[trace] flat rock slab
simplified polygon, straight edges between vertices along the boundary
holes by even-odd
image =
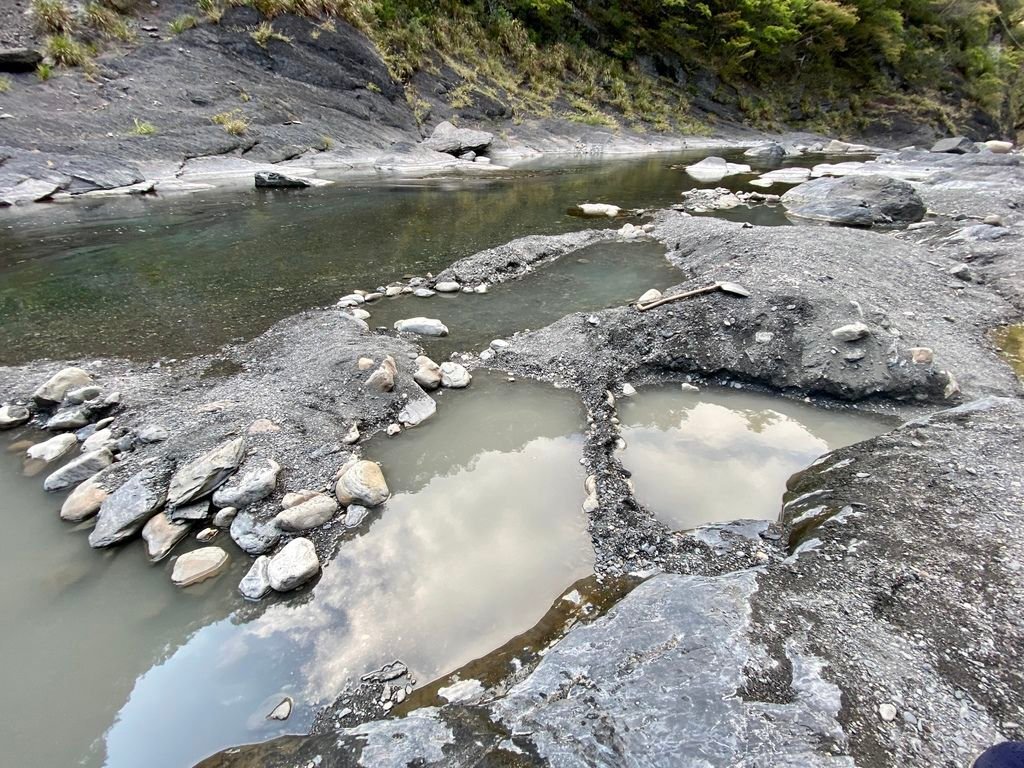
[[[824,177],[812,180],[787,191],[782,197],[782,202],[791,216],[859,227],[913,223],[921,220],[925,213],[925,206],[919,195],[909,183],[880,175],[870,175],[839,178]]]
[[[192,524],[188,522],[177,522],[170,520],[165,514],[159,513],[153,515],[143,526],[141,535],[146,545],[147,556],[154,562],[161,560],[169,554],[176,544],[180,542],[188,533]]]
[[[229,556],[222,548],[214,546],[201,548],[184,554],[177,558],[174,565],[171,578],[174,584],[181,587],[185,587],[196,584],[219,575],[227,566],[229,561]]]
[[[167,499],[169,505],[179,506],[200,498],[216,489],[220,485],[237,469],[244,455],[244,438],[238,438],[227,442],[182,466],[172,477]]]
[[[142,528],[147,521],[163,507],[166,496],[162,481],[143,471],[134,475],[125,483],[106,498],[100,508],[96,525],[89,535],[89,545],[96,548],[110,546],[131,537]]]
[[[108,449],[104,448],[80,456],[74,459],[48,476],[44,482],[44,489],[48,491],[60,491],[71,487],[89,478],[109,466],[113,461],[113,455]]]

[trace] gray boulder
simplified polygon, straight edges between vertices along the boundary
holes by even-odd
[[[0,407],[0,429],[10,429],[26,423],[30,420],[31,414],[26,407],[14,404],[11,404]]]
[[[906,182],[879,175],[864,175],[839,178],[825,177],[812,180],[787,191],[781,199],[789,214],[797,217],[852,226],[869,227],[875,225],[905,224],[919,221],[923,218],[926,208],[913,186]]]
[[[493,141],[493,134],[488,132],[469,129],[459,128],[447,121],[443,121],[434,128],[431,136],[422,143],[424,147],[436,151],[458,156],[469,151],[480,152],[487,149]]]
[[[239,593],[248,600],[260,600],[272,591],[268,575],[268,567],[270,563],[270,557],[266,555],[260,555],[253,563],[251,567],[239,584]]]
[[[44,489],[48,491],[59,491],[72,487],[96,474],[110,465],[113,461],[113,455],[108,449],[104,448],[92,452],[86,453],[74,459],[48,476],[44,482]]]
[[[95,528],[89,533],[89,545],[96,548],[107,547],[131,537],[143,527],[148,520],[162,508],[166,498],[162,483],[147,472],[141,472],[134,475],[124,484],[105,499],[100,508]]]
[[[977,153],[979,150],[973,141],[965,137],[959,136],[939,140],[931,147],[931,152],[938,153],[966,154]]]
[[[281,511],[275,518],[277,526],[284,531],[304,531],[322,525],[331,519],[338,510],[338,503],[332,498],[324,494],[317,494],[310,499]]]
[[[243,510],[238,513],[230,525],[230,535],[237,545],[248,554],[254,556],[264,554],[273,548],[281,538],[282,533],[273,520],[261,522],[250,512]]]
[[[179,506],[207,495],[221,485],[238,468],[244,454],[244,438],[237,438],[221,445],[216,448],[184,465],[172,477],[167,500],[170,505]]]
[[[61,403],[68,391],[92,384],[92,378],[86,371],[76,367],[68,367],[59,371],[39,387],[33,394],[33,398],[38,404],[46,406]]]
[[[276,486],[281,467],[275,461],[268,459],[258,459],[249,462],[246,469],[237,479],[218,488],[213,495],[213,503],[219,507],[233,507],[240,509],[263,499],[272,493]]]
[[[310,540],[301,537],[292,540],[270,559],[267,570],[268,581],[273,589],[279,592],[291,591],[305,584],[320,572],[320,565],[314,546]]]
[[[89,412],[83,406],[76,406],[60,410],[49,419],[44,426],[45,430],[54,431],[76,430],[89,424],[90,418]]]
[[[754,158],[769,160],[780,160],[786,156],[786,151],[783,146],[775,142],[767,142],[750,148],[744,152],[744,156]]]

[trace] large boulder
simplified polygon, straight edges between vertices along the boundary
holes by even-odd
[[[430,137],[423,142],[423,146],[435,151],[455,155],[459,155],[468,151],[479,152],[487,149],[493,141],[493,134],[483,131],[459,128],[447,121],[443,121],[435,127]]]
[[[203,497],[218,488],[240,465],[244,452],[244,437],[229,441],[184,465],[175,473],[171,480],[167,501],[171,506],[179,506]]]
[[[0,429],[10,429],[27,423],[31,417],[31,413],[26,407],[15,404],[8,404],[0,408]]]
[[[304,538],[296,538],[287,543],[281,550],[271,558],[267,568],[267,576],[270,586],[278,592],[286,592],[298,588],[316,576],[320,571],[320,565],[313,543]]]
[[[378,464],[365,460],[359,460],[351,463],[342,469],[335,490],[338,501],[345,506],[356,503],[369,507],[377,506],[386,501],[390,493],[381,469]]]
[[[789,214],[797,217],[846,225],[864,227],[912,223],[922,220],[926,210],[924,203],[911,184],[882,175],[866,175],[840,178],[824,177],[812,180],[787,191],[781,198]]]
[[[766,160],[782,160],[786,155],[786,151],[784,147],[776,142],[768,142],[756,145],[748,149],[744,152],[744,156],[754,158]]]
[[[974,142],[966,137],[959,136],[939,140],[931,147],[931,152],[938,153],[966,154],[975,153],[979,151]]]
[[[105,499],[100,507],[96,526],[89,534],[89,545],[95,548],[107,547],[131,537],[143,527],[148,520],[162,508],[166,497],[161,483],[144,471],[134,475],[124,484]]]
[[[67,367],[56,373],[38,388],[33,394],[33,398],[39,405],[48,406],[60,403],[69,391],[92,384],[92,377],[85,371],[76,367]]]
[[[735,164],[727,162],[723,157],[710,156],[685,168],[685,172],[694,179],[704,182],[715,182],[732,175],[746,174],[751,172],[751,166],[744,164]]]

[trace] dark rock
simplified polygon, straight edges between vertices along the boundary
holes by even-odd
[[[0,72],[10,72],[14,73],[29,72],[34,71],[44,58],[39,51],[27,48],[8,48],[0,50]]]
[[[965,137],[960,136],[958,137],[945,138],[936,142],[932,147],[930,151],[936,153],[945,153],[962,154],[977,153],[979,150],[973,141]]]
[[[823,177],[801,184],[786,192],[781,199],[789,214],[797,217],[847,225],[866,227],[917,222],[923,218],[926,208],[919,195],[909,183],[879,175],[875,176],[849,176],[841,178]]]
[[[269,171],[260,171],[255,173],[255,187],[260,188],[305,188],[311,186],[310,182],[302,178],[290,176],[281,173]]]

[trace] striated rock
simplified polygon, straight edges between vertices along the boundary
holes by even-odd
[[[113,454],[106,448],[84,454],[74,459],[48,476],[44,482],[44,489],[48,491],[57,491],[66,489],[83,481],[109,466],[113,461]]]
[[[171,579],[174,584],[181,587],[193,585],[217,576],[227,567],[229,560],[228,554],[221,547],[211,546],[201,548],[184,554],[176,559],[172,572]]]
[[[332,498],[324,494],[318,494],[301,503],[283,510],[275,518],[275,522],[281,530],[290,532],[303,531],[322,525],[331,519],[338,510],[338,503]]]
[[[446,362],[441,364],[440,369],[442,386],[450,388],[464,388],[470,384],[472,377],[463,365],[452,362]]]
[[[263,499],[272,493],[276,486],[281,467],[274,460],[258,458],[252,460],[245,466],[250,467],[237,478],[217,489],[213,494],[212,501],[217,507],[233,507],[240,509]]]
[[[100,507],[97,522],[89,536],[89,545],[95,548],[107,547],[129,538],[139,531],[149,519],[163,507],[166,497],[162,484],[148,473],[144,471],[134,475],[125,483],[106,498]]]
[[[27,408],[23,406],[11,404],[0,407],[0,429],[10,429],[26,423],[30,420],[31,414]]]
[[[267,569],[267,577],[272,588],[279,592],[291,591],[305,584],[320,572],[320,565],[313,543],[307,539],[299,537],[290,541],[276,554],[272,557]]]
[[[447,121],[441,121],[434,129],[430,137],[422,141],[422,146],[435,151],[457,156],[470,151],[477,153],[487,149],[493,141],[493,134],[483,131],[459,128]]]
[[[60,511],[60,516],[64,521],[77,523],[96,515],[109,493],[100,483],[101,474],[97,473],[81,483],[73,490],[65,500]]]
[[[414,381],[418,384],[425,390],[430,391],[434,390],[441,386],[442,376],[440,368],[435,362],[428,357],[424,356],[420,356],[416,358],[417,370],[413,376]]]
[[[415,317],[396,321],[393,326],[397,331],[405,333],[412,333],[425,336],[438,337],[448,336],[449,330],[440,320],[431,318],[421,317]]]
[[[272,591],[268,575],[268,568],[271,558],[266,555],[260,555],[253,563],[249,570],[240,582],[238,588],[243,597],[250,600],[260,600]]]
[[[26,449],[26,454],[29,459],[42,461],[49,463],[60,458],[77,446],[78,442],[74,434],[66,433],[36,444]]]
[[[208,500],[204,500],[191,504],[189,504],[172,509],[169,514],[170,518],[175,521],[186,521],[199,522],[204,521],[210,516],[210,505]]]
[[[919,222],[925,214],[925,205],[911,184],[881,175],[863,175],[839,178],[825,177],[812,180],[791,189],[781,197],[789,214],[797,217],[852,226],[871,226]]]
[[[344,469],[336,484],[335,490],[338,501],[343,505],[358,503],[368,507],[380,506],[391,495],[380,467],[374,462],[363,460],[354,461]]]
[[[845,342],[852,342],[865,337],[870,333],[869,327],[863,323],[859,322],[834,328],[831,332],[831,335],[835,340]]]
[[[236,438],[187,463],[178,470],[171,479],[167,502],[173,506],[179,506],[207,495],[223,483],[238,468],[244,454],[244,438]]]
[[[938,140],[932,147],[930,151],[936,153],[942,153],[965,154],[975,153],[979,151],[974,142],[966,137],[959,136]]]
[[[399,413],[398,418],[402,425],[408,427],[412,427],[421,423],[436,413],[436,403],[431,397],[425,396],[411,398],[406,403]]]
[[[254,556],[262,554],[273,548],[281,538],[281,532],[273,520],[261,522],[250,511],[242,510],[233,520],[230,527],[230,535],[237,545],[247,553]]]
[[[394,378],[397,372],[397,366],[392,356],[388,355],[381,364],[370,376],[366,381],[366,385],[384,392],[391,392],[394,388]]]
[[[171,520],[164,513],[156,513],[143,526],[141,535],[146,545],[147,555],[151,561],[156,562],[166,557],[171,551],[188,533],[192,523],[186,522],[175,522]]]
[[[92,378],[86,371],[76,367],[67,367],[55,374],[37,389],[32,396],[37,403],[44,406],[60,403],[64,398],[68,391],[92,384]]]

